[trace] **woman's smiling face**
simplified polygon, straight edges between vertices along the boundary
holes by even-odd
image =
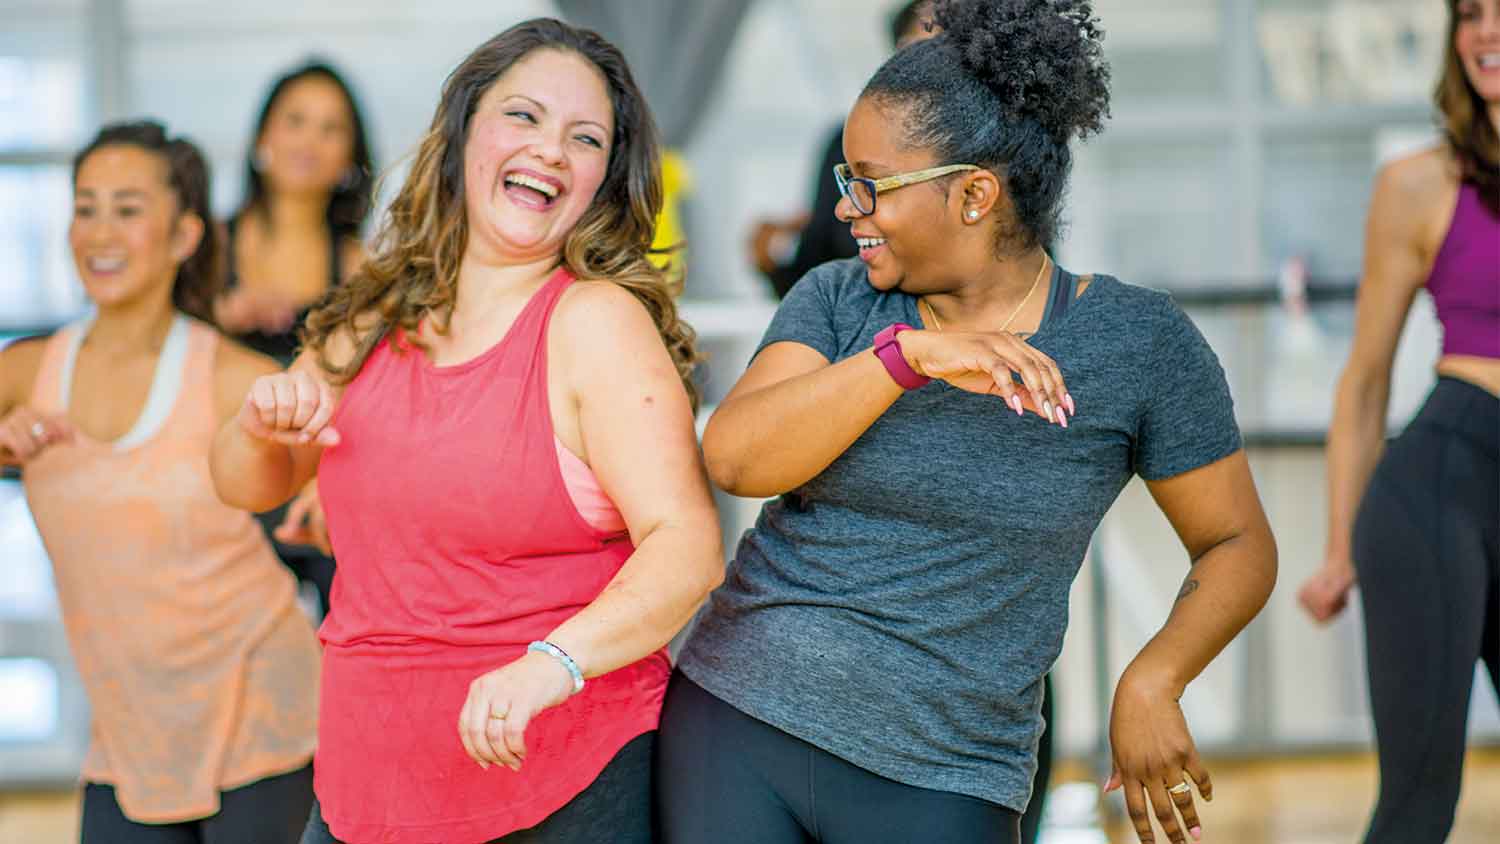
[[[570,51],[538,49],[512,65],[482,96],[470,122],[464,153],[465,202],[471,243],[479,242],[498,255],[517,260],[534,260],[557,254],[594,199],[608,169],[614,128],[613,108],[605,78],[588,60]]]
[[[941,177],[931,181],[897,188],[878,195],[873,214],[860,215],[846,196],[840,199],[835,212],[840,219],[850,223],[852,236],[860,243],[859,256],[866,262],[870,284],[880,290],[900,288],[909,292],[923,292],[923,279],[928,279],[952,251],[956,207],[950,194],[951,178]],[[844,154],[854,176],[876,179],[925,169],[937,165],[931,150],[910,147],[900,138],[902,107],[882,104],[868,98],[861,98],[850,112],[844,128]]]

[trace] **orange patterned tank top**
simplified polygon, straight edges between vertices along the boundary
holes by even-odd
[[[69,643],[92,706],[91,743],[82,774],[86,781],[111,784],[127,817],[143,823],[175,822],[210,816],[219,810],[219,792],[308,765],[314,749],[320,652],[311,625],[295,601],[294,582],[249,514],[221,504],[210,480],[208,455],[218,424],[214,403],[214,358],[221,340],[211,327],[179,315],[164,345],[145,407],[131,432],[110,444],[79,435],[73,443],[51,446],[23,469],[26,497],[52,564]],[[74,360],[88,325],[65,327],[49,340],[31,400],[43,413],[66,414]]]

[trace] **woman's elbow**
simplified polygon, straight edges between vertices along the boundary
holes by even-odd
[[[736,490],[741,485],[742,468],[735,450],[730,448],[722,424],[718,424],[718,413],[706,425],[702,440],[702,450],[705,466],[710,480],[716,487],[732,494],[739,494]]]
[[[1256,568],[1259,575],[1257,586],[1260,607],[1264,607],[1274,590],[1278,578],[1279,568],[1279,550],[1273,533],[1268,523],[1264,523],[1254,531],[1256,551],[1252,558],[1257,564]]]
[[[711,509],[704,516],[699,528],[698,547],[693,557],[695,561],[693,582],[700,602],[723,583],[725,575],[725,563],[722,538],[716,511]]]

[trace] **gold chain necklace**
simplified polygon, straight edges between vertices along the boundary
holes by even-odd
[[[1044,259],[1040,269],[1029,290],[1015,309],[999,328],[1000,332],[1004,332],[1025,306],[1035,291],[1050,262],[1050,257],[1044,251]],[[925,297],[920,300],[927,309],[935,330],[942,331],[943,329],[929,301]]]

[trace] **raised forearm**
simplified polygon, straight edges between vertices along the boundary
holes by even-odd
[[[1186,687],[1261,610],[1273,590],[1277,572],[1277,549],[1268,527],[1244,532],[1224,541],[1201,555],[1194,563],[1179,592],[1166,624],[1138,655],[1128,670],[1145,672],[1169,685],[1173,696],[1179,696]]]
[[[668,643],[691,619],[710,591],[722,581],[724,569],[721,544],[714,512],[710,509],[685,517],[682,524],[661,526],[649,533],[599,597],[553,631],[547,639],[573,657],[588,678],[602,675],[640,660]]]
[[[718,486],[733,494],[748,497],[767,497],[788,492],[816,476],[852,445],[903,393],[871,349],[837,363],[734,398],[721,405],[704,432],[703,448],[710,475]]]
[[[210,457],[210,468],[216,491],[222,501],[230,506],[254,512],[262,512],[273,509],[291,499],[299,487],[294,484],[294,463],[289,446],[250,436],[236,420],[230,420],[217,432]]]

